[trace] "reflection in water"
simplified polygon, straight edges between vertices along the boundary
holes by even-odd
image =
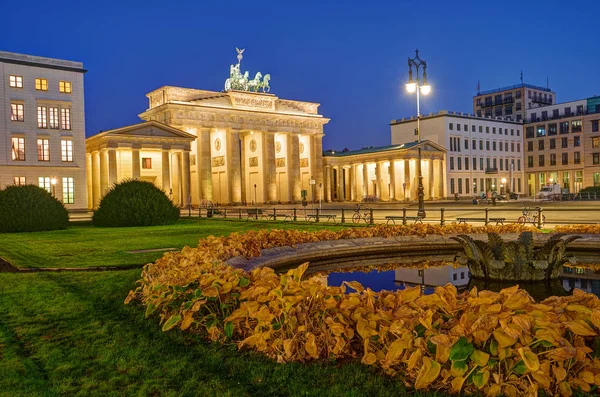
[[[498,291],[516,284],[512,282],[485,282],[484,280],[470,279],[467,267],[442,266],[423,269],[401,267],[392,271],[380,271],[374,270],[367,273],[363,272],[333,272],[328,275],[326,281],[329,286],[340,286],[343,281],[356,281],[375,291],[387,290],[392,291],[402,289],[406,286],[421,286],[424,293],[429,294],[433,293],[435,287],[452,283],[459,291],[468,290],[475,286],[480,290]],[[560,279],[548,282],[530,283],[519,283],[520,287],[526,290],[535,300],[540,301],[550,296],[558,296],[569,295],[576,288],[600,296],[600,274],[590,269],[564,267],[562,275]]]

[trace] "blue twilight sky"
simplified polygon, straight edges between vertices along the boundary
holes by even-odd
[[[421,101],[424,113],[445,109],[472,112],[472,97],[480,80],[482,90],[519,83],[521,69],[526,83],[545,86],[547,76],[559,102],[600,94],[598,30],[599,1],[554,2],[550,1],[505,0],[501,2],[433,0],[427,1],[294,1],[129,1],[4,1],[1,8],[0,50],[81,61],[89,71],[85,77],[86,127],[88,137],[100,131],[138,122],[137,115],[148,107],[146,93],[163,85],[171,85],[220,91],[229,72],[229,65],[237,62],[235,47],[245,48],[242,70],[272,74],[271,92],[282,98],[319,102],[321,113],[332,120],[325,128],[324,149],[337,149],[390,144],[389,120],[416,114],[415,98],[402,91],[407,77],[407,59],[417,46],[428,63],[428,75],[434,93]]]

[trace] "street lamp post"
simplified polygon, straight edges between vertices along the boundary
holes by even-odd
[[[417,129],[416,133],[417,137],[417,141],[420,145],[421,140],[420,129],[420,119],[421,115],[420,110],[420,94],[427,95],[431,92],[431,87],[427,82],[426,62],[419,57],[419,51],[417,48],[415,58],[408,58],[409,76],[409,81],[405,85],[408,92],[411,93],[416,92],[417,112]],[[427,216],[424,208],[424,195],[423,178],[421,168],[422,155],[421,152],[421,147],[419,144],[418,149],[417,176],[418,174],[418,209],[417,216],[424,218]],[[413,80],[413,67],[415,68],[416,76],[415,80]],[[422,66],[422,79],[419,78],[419,71]]]
[[[57,180],[56,182],[56,178],[52,178],[51,180],[52,194],[53,197],[56,197],[55,191],[55,187]]]

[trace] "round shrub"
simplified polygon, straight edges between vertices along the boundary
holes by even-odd
[[[126,180],[113,186],[103,197],[92,218],[95,226],[114,227],[143,226],[150,226],[172,224],[178,220],[180,213],[179,209],[173,204],[166,194],[152,183],[138,180]]]
[[[45,190],[35,185],[26,185],[22,186],[7,186],[4,190],[0,190],[0,232],[24,232],[43,231],[64,229],[68,226],[69,218],[68,212],[62,203]]]

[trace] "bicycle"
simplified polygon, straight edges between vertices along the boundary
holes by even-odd
[[[527,223],[531,223],[532,225],[537,227],[538,225],[538,221],[539,213],[537,209],[525,208],[523,211],[523,215],[517,219],[517,224],[521,224],[523,225]],[[546,219],[545,215],[542,214],[541,224],[542,228],[545,225]]]
[[[370,211],[365,212],[361,214],[361,206],[359,203],[356,208],[354,213],[352,216],[352,220],[354,224],[358,223],[362,220],[361,219],[365,221],[366,225],[371,223],[371,216]]]

